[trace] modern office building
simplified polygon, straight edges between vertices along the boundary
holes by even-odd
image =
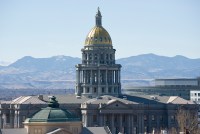
[[[200,90],[200,79],[185,79],[181,78],[183,79],[156,79],[155,82],[155,86],[142,86],[125,88],[124,91],[125,93],[130,94],[141,94],[152,95],[169,96],[178,96],[188,100],[192,100],[197,99],[198,96],[192,93],[197,92],[199,92]]]

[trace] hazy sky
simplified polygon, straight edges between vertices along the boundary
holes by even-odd
[[[149,53],[154,53],[160,55],[168,56],[183,55],[190,58],[200,58],[200,0],[136,0],[75,0],[0,0],[0,61],[7,61],[12,62],[27,55],[35,57],[49,57],[57,55],[64,55],[76,57],[81,57],[81,48],[83,48],[85,38],[89,31],[95,24],[95,15],[99,5],[103,18],[103,26],[110,33],[114,47],[116,50],[116,57],[119,58],[142,54]]]

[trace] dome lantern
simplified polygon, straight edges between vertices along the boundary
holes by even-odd
[[[102,16],[100,11],[98,7],[98,10],[95,17],[96,23],[95,27],[92,28],[88,34],[85,41],[85,46],[98,45],[112,45],[112,41],[110,36],[108,32],[107,33],[106,29],[103,28],[102,23]]]
[[[96,21],[96,26],[102,26],[102,18],[101,13],[99,9],[99,6],[98,9],[96,16],[95,15]]]

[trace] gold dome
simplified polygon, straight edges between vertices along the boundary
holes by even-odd
[[[102,27],[102,23],[101,18],[102,20],[101,12],[99,11],[99,7],[96,15],[95,17],[96,19],[96,26],[93,28],[91,30],[87,36],[85,41],[85,45],[103,45],[101,44],[106,45],[112,45],[112,41],[110,36],[108,32]]]
[[[91,29],[91,30],[87,36],[85,41],[85,45],[92,45],[99,44],[112,45],[112,41],[110,36],[108,32],[101,26],[95,26],[95,27]]]

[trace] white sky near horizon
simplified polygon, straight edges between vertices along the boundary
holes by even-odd
[[[82,1],[66,0],[16,0],[0,0],[0,61],[4,61],[13,62],[25,56],[42,57],[49,57],[57,55],[63,55],[77,57],[81,57],[81,48],[83,48],[85,38],[89,31],[95,24],[95,15],[98,7],[99,7],[103,17],[102,19],[103,27],[109,32],[112,39],[113,45],[116,50],[116,58],[120,58],[138,55],[141,54],[153,53],[158,55],[169,56],[182,55],[191,58],[200,58],[200,0],[170,0],[166,1],[162,0],[129,0],[121,1],[111,0],[107,1],[103,0],[86,0]]]

